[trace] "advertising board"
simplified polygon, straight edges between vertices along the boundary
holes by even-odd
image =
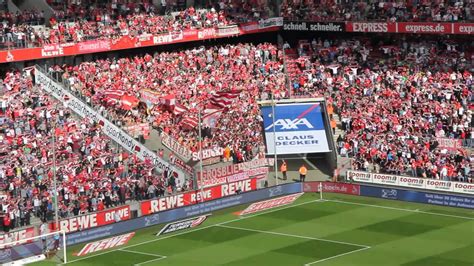
[[[370,186],[361,185],[360,194],[361,196],[365,196],[405,201],[430,204],[444,206],[463,208],[474,209],[474,198],[470,197],[450,195],[446,195],[430,193],[418,191],[413,191],[391,188],[386,188]]]
[[[311,22],[291,21],[285,21],[283,25],[283,30],[288,31],[311,32],[344,32],[345,30],[345,26],[344,22]]]
[[[214,200],[220,198],[251,191],[257,189],[257,183],[255,179],[248,179],[240,181],[216,186],[200,190],[187,192],[180,194],[167,196],[162,198],[149,200],[141,202],[140,205],[142,215],[146,215],[172,209],[191,205],[206,201]]]
[[[322,186],[323,192],[336,193],[354,195],[359,195],[360,193],[360,185],[356,184],[339,183],[331,182],[326,182],[313,181],[309,182],[306,182],[302,183],[302,191],[305,192],[319,192],[319,184],[323,183],[322,184]]]
[[[284,196],[267,200],[254,203],[250,205],[245,209],[238,214],[240,215],[246,215],[255,213],[274,208],[286,205],[288,205],[292,203],[297,199],[305,193],[303,193],[303,192]]]
[[[274,161],[273,159],[258,159],[255,160],[238,164],[227,164],[222,166],[210,167],[204,169],[201,181],[201,172],[197,172],[197,179],[198,187],[202,186],[207,187],[213,186],[221,184],[234,182],[251,178],[255,178],[258,179],[266,177],[269,171],[267,166],[271,166]]]
[[[208,215],[204,215],[174,222],[166,224],[157,234],[157,236],[161,235],[175,232],[191,228],[196,227],[200,225],[206,220],[209,215],[208,213]]]
[[[293,154],[329,152],[322,110],[321,109],[322,105],[317,101],[312,103],[303,103],[277,104],[274,108],[275,118],[272,117],[273,113],[273,106],[261,106],[267,150],[267,154],[275,154],[275,148],[277,154]]]
[[[127,244],[130,239],[134,236],[135,232],[131,232],[123,235],[115,236],[110,238],[104,239],[97,241],[88,243],[76,254],[74,255],[79,256],[83,256],[92,253],[109,249]]]
[[[297,193],[301,191],[301,185],[298,183],[292,183],[258,190],[208,201],[198,204],[185,206],[181,208],[174,209],[143,216],[138,218],[91,229],[69,234],[66,239],[67,245],[72,245],[90,241],[136,230],[142,228],[159,224],[166,223],[189,217],[198,216],[214,212],[214,211],[234,206],[262,200],[267,198],[280,196]]]
[[[400,176],[385,174],[371,173],[359,171],[355,171],[349,170],[347,174],[348,179],[352,181],[367,183],[386,185],[397,186],[409,188],[413,188],[430,190],[434,191],[451,192],[465,194],[469,194],[474,195],[474,184],[462,182],[448,181],[432,179],[420,178],[412,177]]]
[[[117,217],[121,220],[127,220],[131,218],[130,205],[126,205],[124,206],[118,207],[94,213],[77,216],[60,220],[59,223],[60,230],[61,230],[67,233],[72,232],[78,231],[110,224],[115,223]],[[54,222],[50,223],[50,228],[54,231]]]

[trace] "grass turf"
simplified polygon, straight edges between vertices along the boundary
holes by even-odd
[[[292,205],[260,213],[241,219],[233,214],[247,206],[238,206],[214,213],[204,224],[199,227],[173,234],[157,237],[155,235],[163,225],[146,228],[137,232],[127,245],[118,249],[95,253],[85,257],[77,257],[71,254],[79,251],[85,244],[74,246],[68,248],[68,259],[71,265],[248,265],[377,265],[396,265],[413,266],[417,265],[470,266],[474,265],[474,212],[469,210],[336,194],[325,194],[326,201],[317,201],[318,194],[306,194]],[[37,265],[55,265],[54,261],[43,261]]]

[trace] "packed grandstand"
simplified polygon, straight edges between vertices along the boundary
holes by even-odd
[[[48,61],[45,72],[66,90],[133,137],[146,145],[153,131],[171,139],[190,154],[206,149],[219,149],[218,162],[242,163],[266,156],[262,149],[265,145],[259,101],[299,98],[325,98],[338,156],[351,159],[350,168],[354,170],[447,181],[473,183],[473,114],[474,62],[473,31],[462,37],[438,35],[420,38],[400,33],[401,38],[384,38],[379,34],[317,34],[281,41],[239,40],[199,43],[184,48],[172,47],[137,53],[118,53],[108,56],[88,57],[80,61]],[[466,27],[474,27],[474,3],[470,1],[406,1],[392,2],[356,1],[304,1],[284,0],[279,7],[264,1],[221,1],[194,7],[179,7],[176,1],[163,1],[158,6],[150,2],[119,1],[52,0],[48,10],[26,8],[15,12],[7,8],[6,1],[0,1],[0,47],[7,59],[0,78],[1,103],[0,124],[0,202],[4,232],[53,220],[55,199],[61,219],[96,212],[130,203],[197,189],[192,177],[182,179],[172,170],[161,171],[151,162],[118,145],[101,130],[103,125],[87,117],[78,116],[68,107],[67,99],[57,100],[35,83],[36,69],[27,66],[46,63],[39,61],[23,65],[8,57],[17,50],[54,45],[68,45],[97,40],[115,41],[126,36],[137,38],[143,36],[220,29],[237,25],[261,25],[268,19],[281,16],[285,21],[392,23],[466,23]],[[167,162],[187,164],[187,156],[174,154],[167,156],[156,150],[157,155]],[[58,57],[63,55],[43,53],[47,57]],[[202,118],[202,130],[197,129]],[[457,145],[445,145],[446,140]],[[52,186],[57,178],[57,190]]]

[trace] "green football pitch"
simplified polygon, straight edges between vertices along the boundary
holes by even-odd
[[[239,218],[234,213],[243,209],[247,206],[239,206],[215,212],[201,226],[167,235],[157,237],[156,234],[163,225],[146,228],[136,232],[135,236],[126,245],[113,250],[94,253],[83,257],[74,256],[85,244],[68,247],[68,264],[75,265],[320,265],[404,265],[455,266],[474,265],[474,212],[470,210],[435,206],[336,194],[324,194],[325,200],[319,200],[319,195],[307,193],[290,205]],[[53,262],[43,261],[41,265],[53,265]]]

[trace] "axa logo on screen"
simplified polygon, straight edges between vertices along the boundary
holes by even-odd
[[[272,124],[265,128],[266,131],[270,130],[274,125],[276,129],[283,130],[293,130],[308,129],[312,129],[315,127],[305,118],[297,118],[293,120],[291,119],[279,119],[277,120]]]

